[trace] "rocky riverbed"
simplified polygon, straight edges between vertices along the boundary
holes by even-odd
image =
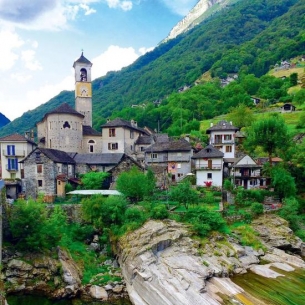
[[[121,238],[116,246],[118,259],[121,269],[119,276],[125,280],[117,282],[111,282],[103,286],[91,284],[81,285],[82,271],[67,252],[58,247],[56,258],[34,254],[25,255],[17,252],[4,252],[3,269],[2,278],[5,283],[7,293],[38,293],[55,299],[81,297],[85,299],[93,299],[103,301],[129,297],[132,303],[136,305],[189,305],[204,304],[217,305],[222,303],[222,295],[231,296],[243,294],[243,289],[232,282],[229,277],[236,274],[244,274],[250,270],[267,278],[282,276],[274,271],[273,267],[290,272],[295,268],[305,268],[305,264],[302,258],[305,254],[304,243],[289,229],[286,221],[273,215],[265,215],[253,222],[253,226],[261,243],[261,247],[257,249],[241,245],[241,237],[237,231],[229,235],[215,233],[205,240],[197,240],[192,238],[188,227],[170,220],[164,221],[148,221],[139,229]],[[263,304],[255,299],[254,304]],[[115,260],[107,263],[115,264]]]

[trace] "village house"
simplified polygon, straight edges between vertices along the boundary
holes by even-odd
[[[24,173],[22,168],[20,167],[19,162],[32,151],[36,148],[37,144],[33,140],[33,132],[29,132],[25,137],[19,134],[14,134],[0,138],[1,160],[1,168],[2,178],[6,185],[7,198],[16,199],[22,191],[22,186],[21,181]]]
[[[223,183],[223,161],[224,153],[217,149],[211,145],[208,145],[200,151],[191,158],[195,161],[194,165],[196,173],[196,185],[200,186],[209,187],[211,186],[222,187]]]
[[[156,139],[156,143],[155,143],[148,147],[145,151],[145,164],[153,169],[156,176],[158,183],[157,183],[159,187],[166,186],[168,179],[173,183],[179,182],[189,173],[191,173],[191,159],[193,152],[192,148],[190,144],[187,140],[183,139],[175,140],[167,137],[167,135],[164,135]]]
[[[37,198],[40,193],[44,194],[48,201],[52,202],[55,196],[64,196],[65,192],[65,185],[69,180],[73,181],[75,178],[75,160],[67,153],[61,150],[41,148],[34,149],[24,160],[20,161],[24,168],[23,189],[27,197]]]
[[[223,120],[219,121],[215,126],[212,122],[209,128],[205,131],[209,136],[209,144],[212,145],[220,151],[224,153],[224,158],[234,158],[235,156],[236,145],[235,144],[235,134],[240,129],[232,125],[232,122],[228,122]]]
[[[293,104],[289,103],[285,103],[284,105],[280,107],[280,109],[282,113],[293,112],[297,109],[296,108]]]

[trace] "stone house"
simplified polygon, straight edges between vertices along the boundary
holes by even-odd
[[[235,142],[235,134],[240,129],[232,125],[232,122],[228,122],[223,120],[224,121],[219,121],[215,126],[212,122],[210,128],[207,129],[206,132],[209,136],[209,144],[212,145],[219,150],[224,153],[224,157],[227,158],[234,158],[235,156],[236,147]]]
[[[69,180],[75,178],[75,160],[67,153],[59,150],[42,148],[35,148],[25,159],[21,161],[24,170],[23,187],[27,197],[37,198],[38,194],[42,193],[47,197],[51,198],[50,202],[54,196],[64,196],[65,185]]]
[[[223,161],[224,153],[217,149],[211,145],[208,145],[191,158],[195,161],[194,165],[196,173],[196,185],[205,187],[210,186],[222,187],[223,183]]]
[[[32,151],[36,148],[37,144],[30,138],[28,134],[25,136],[16,133],[11,135],[0,138],[0,150],[1,168],[2,178],[5,182],[6,186],[7,198],[17,199],[22,190],[21,180],[24,174],[23,170],[20,166],[19,162]]]
[[[156,174],[163,175],[160,177],[156,177],[158,182],[158,186],[162,186],[167,179],[165,179],[164,174],[167,174],[171,182],[178,182],[184,178],[186,174],[191,173],[191,158],[193,154],[193,150],[189,142],[184,139],[176,140],[168,138],[168,141],[164,141],[160,140],[148,147],[145,151],[145,164],[153,169]],[[161,168],[162,170],[158,170]]]

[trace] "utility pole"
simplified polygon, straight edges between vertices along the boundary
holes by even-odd
[[[4,287],[1,275],[2,275],[2,243],[3,229],[2,212],[3,198],[2,194],[2,190],[4,186],[5,185],[3,180],[0,180],[0,305],[4,305],[6,302],[5,303],[4,292]]]

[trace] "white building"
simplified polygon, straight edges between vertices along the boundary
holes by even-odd
[[[211,145],[209,145],[203,149],[196,154],[191,158],[195,160],[196,180],[196,185],[206,187],[211,186],[222,187],[223,181],[223,160],[224,154],[220,151]]]
[[[224,158],[234,158],[236,149],[235,142],[235,133],[240,129],[232,125],[232,122],[223,121],[219,121],[215,126],[212,122],[211,125],[209,129],[207,129],[206,133],[209,134],[209,144],[212,145],[220,151],[224,153]]]

